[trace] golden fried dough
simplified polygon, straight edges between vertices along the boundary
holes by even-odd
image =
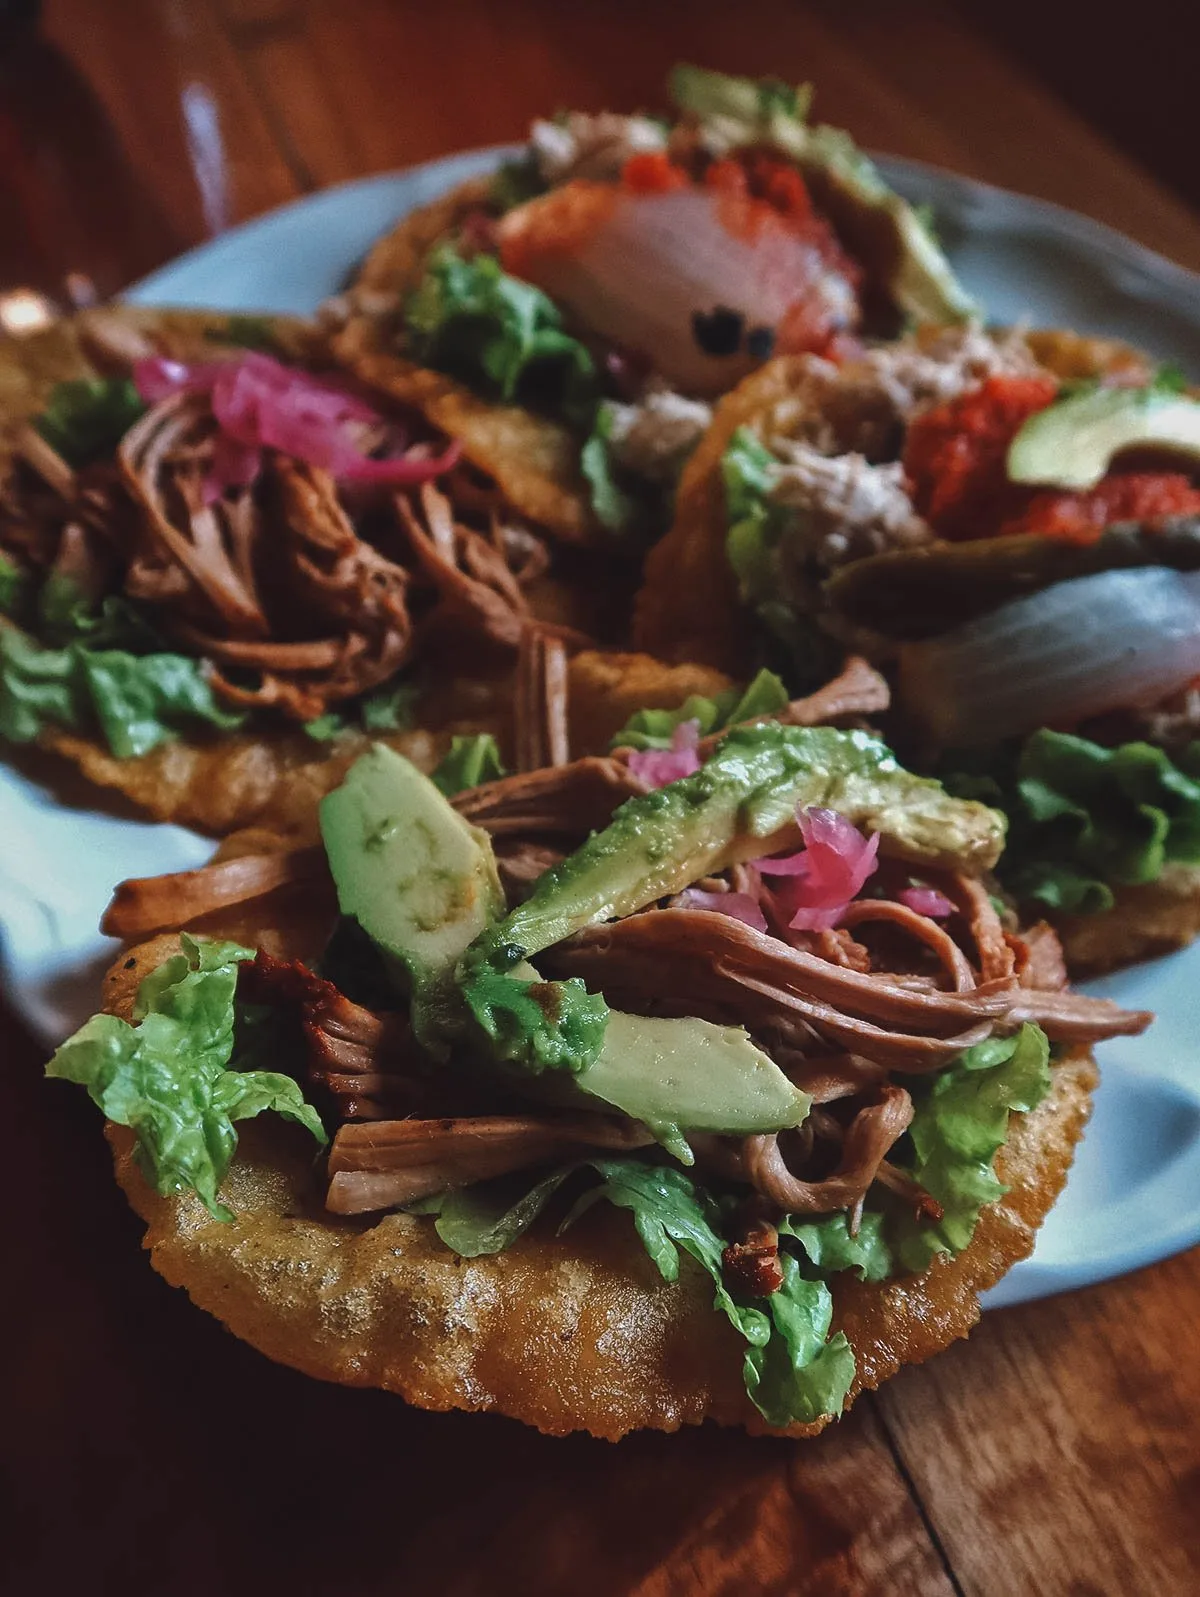
[[[1075,978],[1099,975],[1143,959],[1157,957],[1188,945],[1200,932],[1200,868],[1170,864],[1157,881],[1144,885],[1116,888],[1112,911],[1094,915],[1055,917],[1055,926],[1061,939],[1068,967]]]
[[[402,296],[412,291],[420,281],[427,255],[445,236],[455,231],[465,216],[486,204],[490,185],[488,177],[467,180],[431,202],[410,212],[373,246],[362,265],[353,287],[389,295]]]
[[[430,1219],[398,1213],[367,1221],[337,1220],[320,1210],[309,1139],[280,1121],[249,1121],[221,1193],[238,1217],[228,1226],[214,1221],[196,1197],[162,1198],[149,1189],[132,1159],[132,1135],[109,1126],[118,1179],[147,1226],[146,1243],[156,1270],[261,1352],[318,1378],[394,1391],[421,1408],[498,1411],[557,1436],[579,1428],[612,1441],[637,1427],[670,1430],[710,1418],[761,1433],[768,1428],[743,1391],[741,1340],[712,1305],[712,1281],[685,1256],[677,1284],[660,1279],[626,1215],[598,1206],[563,1239],[537,1225],[507,1253],[462,1260],[441,1244]],[[1062,1186],[1087,1115],[1096,1070],[1082,1049],[1055,1066],[1052,1093],[1031,1115],[1015,1117],[996,1169],[1011,1191],[983,1214],[972,1243],[955,1261],[940,1257],[923,1275],[882,1284],[835,1282],[835,1324],[846,1331],[859,1364],[852,1396],[966,1335],[979,1316],[977,1296],[1031,1250],[1036,1230]],[[106,1007],[127,1017],[137,981],[175,948],[174,939],[159,938],[119,960],[106,983]],[[814,1435],[826,1421],[786,1433]]]
[[[610,741],[636,711],[644,709],[678,709],[690,695],[714,696],[733,685],[730,678],[708,666],[689,663],[670,666],[648,654],[583,651],[569,663],[572,751],[575,756],[606,752]]]

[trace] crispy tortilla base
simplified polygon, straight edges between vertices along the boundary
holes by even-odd
[[[580,468],[580,440],[567,427],[518,406],[489,402],[451,378],[402,358],[389,349],[392,320],[357,316],[333,339],[334,354],[365,384],[399,402],[416,407],[433,424],[461,443],[465,458],[493,479],[515,511],[565,543],[584,544],[598,542],[603,534],[592,512],[588,488]]]
[[[331,1218],[317,1207],[311,1140],[269,1117],[248,1123],[222,1193],[238,1217],[229,1226],[213,1221],[196,1198],[162,1198],[149,1188],[131,1158],[131,1133],[109,1126],[118,1180],[147,1227],[145,1244],[159,1273],[267,1356],[321,1379],[394,1391],[421,1408],[500,1412],[556,1436],[580,1429],[612,1441],[639,1427],[671,1431],[710,1418],[757,1433],[770,1431],[743,1391],[741,1341],[713,1306],[711,1280],[685,1256],[678,1283],[661,1281],[624,1213],[597,1207],[565,1239],[538,1225],[505,1254],[461,1260],[439,1242],[430,1219],[400,1214],[359,1222]],[[977,1296],[1031,1251],[1036,1230],[1064,1183],[1097,1076],[1090,1057],[1081,1049],[1055,1067],[1052,1093],[1032,1115],[1014,1117],[997,1169],[1011,1191],[985,1212],[971,1244],[955,1261],[940,1257],[925,1274],[886,1284],[838,1283],[834,1316],[855,1349],[859,1370],[851,1396],[881,1383],[905,1363],[920,1362],[967,1334],[979,1316]],[[127,1018],[138,981],[177,946],[164,936],[125,955],[106,979],[106,1008]],[[825,1422],[791,1427],[787,1435],[806,1436],[823,1429]],[[304,953],[296,939],[281,934],[285,950]]]
[[[490,188],[488,176],[468,179],[425,205],[410,212],[374,245],[365,259],[352,287],[376,293],[402,296],[412,291],[420,282],[428,254],[445,236],[453,231],[470,212],[486,205]]]
[[[598,542],[604,534],[593,516],[588,488],[579,467],[580,441],[569,429],[518,406],[492,403],[450,378],[417,365],[395,353],[395,339],[400,327],[398,308],[419,283],[430,251],[472,210],[486,203],[489,181],[474,178],[405,217],[371,250],[349,297],[353,312],[333,343],[335,355],[365,383],[402,402],[419,408],[430,422],[461,442],[466,459],[494,479],[515,511],[569,544]]]
[[[670,661],[699,660],[736,676],[745,676],[754,657],[751,624],[742,611],[725,550],[728,529],[720,462],[735,430],[750,424],[763,436],[790,436],[796,425],[795,395],[805,367],[804,357],[782,357],[768,363],[729,393],[717,406],[711,426],[684,469],[677,496],[673,526],[647,558],[643,587],[636,599],[633,644]],[[1039,330],[1025,335],[1038,361],[1066,380],[1104,374],[1144,380],[1152,369],[1145,357],[1121,342],[1058,330]]]
[[[572,752],[576,755],[606,752],[612,738],[639,709],[677,709],[692,695],[711,697],[734,685],[729,677],[706,666],[691,663],[668,665],[650,655],[635,653],[608,653],[588,650],[576,655],[570,663],[569,681]]]
[[[1200,932],[1200,867],[1170,866],[1156,883],[1117,889],[1112,910],[1093,916],[1053,916],[1071,975],[1076,978],[1100,975],[1144,959],[1161,956],[1188,945]]]

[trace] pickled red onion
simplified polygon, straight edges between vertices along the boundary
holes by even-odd
[[[946,918],[954,912],[955,906],[946,896],[936,889],[926,885],[906,887],[895,894],[898,901],[918,914],[934,919]]]
[[[712,892],[689,887],[681,896],[681,907],[691,908],[724,914],[740,921],[761,932],[768,932],[767,922],[761,907],[750,894],[735,892]]]
[[[637,751],[630,753],[627,760],[628,768],[635,777],[654,788],[662,787],[693,774],[700,769],[701,761],[697,751],[701,724],[693,718],[674,727],[670,749]]]
[[[368,403],[339,384],[287,366],[259,352],[249,352],[235,360],[185,363],[154,356],[135,363],[133,379],[141,398],[151,405],[180,392],[207,394],[219,428],[217,452],[204,497],[217,498],[227,487],[247,485],[257,473],[263,448],[273,448],[343,479],[407,485],[428,481],[455,465],[462,446],[455,440],[438,456],[412,451],[385,459],[371,458],[358,446],[361,428],[383,426],[383,419]]]
[[[775,893],[779,906],[791,929],[823,930],[832,928],[876,869],[879,838],[877,833],[866,839],[848,819],[829,809],[814,807],[797,810],[797,819],[806,848],[795,854],[778,858],[763,857],[754,862],[762,875],[791,878]]]

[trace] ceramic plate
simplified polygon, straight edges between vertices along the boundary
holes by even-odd
[[[1092,984],[1089,990],[1159,1014],[1149,1036],[1106,1043],[1098,1050],[1103,1076],[1092,1122],[1064,1195],[1039,1235],[1036,1252],[989,1295],[989,1305],[1011,1304],[1119,1275],[1200,1242],[1200,1077],[1190,1033],[1200,975],[1200,947]],[[1200,376],[1200,279],[1108,229],[1056,207],[908,162],[883,160],[883,172],[908,198],[931,206],[948,253],[966,285],[999,321],[1055,325],[1119,336]],[[99,973],[115,947],[94,930],[112,887],[121,878],[190,867],[208,858],[213,845],[188,831],[64,807],[35,782],[0,765],[0,928],[9,996],[37,1033],[51,1046],[93,1011]],[[357,261],[397,216],[495,163],[502,150],[481,151],[334,188],[257,219],[182,257],[137,285],[129,296],[140,302],[305,313],[342,286]]]

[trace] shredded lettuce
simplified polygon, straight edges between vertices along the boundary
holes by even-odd
[[[33,424],[41,435],[72,467],[79,468],[115,450],[123,436],[145,412],[146,407],[131,380],[123,376],[73,380],[58,384],[51,392],[45,409]]]
[[[914,1157],[908,1166],[901,1156],[896,1159],[944,1207],[940,1222],[918,1221],[908,1215],[895,1216],[892,1241],[900,1267],[916,1273],[926,1268],[938,1253],[958,1254],[971,1241],[983,1206],[998,1199],[1007,1190],[993,1171],[993,1158],[1006,1139],[1010,1111],[1029,1111],[1042,1101],[1050,1089],[1049,1044],[1040,1027],[1026,1023],[1014,1037],[990,1039],[966,1051],[954,1065],[929,1080],[910,1084],[916,1111],[907,1135]]]
[[[430,777],[434,784],[448,798],[469,789],[500,778],[507,774],[495,738],[490,734],[454,735],[449,749]]]
[[[756,717],[777,715],[788,704],[788,695],[781,678],[764,668],[744,689],[735,686],[712,697],[693,695],[674,710],[647,709],[636,712],[611,741],[610,748],[626,747],[639,750],[670,749],[674,729],[684,722],[696,720],[702,737]]]
[[[883,1281],[895,1272],[896,1262],[885,1232],[885,1217],[880,1211],[864,1210],[856,1233],[851,1235],[848,1216],[842,1211],[816,1219],[803,1219],[797,1216],[786,1216],[778,1227],[780,1236],[791,1238],[799,1244],[810,1264],[827,1276],[852,1269],[862,1280]]]
[[[505,274],[495,257],[480,253],[466,260],[448,243],[433,251],[422,280],[407,304],[406,320],[412,352],[420,359],[506,401],[518,400],[561,415],[574,423],[590,426],[598,391],[596,366],[587,348],[563,330],[560,312],[540,289]]]
[[[416,684],[406,681],[392,681],[303,725],[304,732],[317,743],[332,741],[350,731],[361,730],[372,733],[403,731],[413,726],[415,707],[421,691]]]
[[[30,586],[30,575],[9,558],[4,552],[0,550],[0,615],[16,618],[25,605]]]
[[[495,1254],[508,1248],[527,1230],[568,1177],[574,1173],[574,1165],[555,1170],[529,1189],[526,1176],[507,1177],[440,1194],[407,1206],[410,1213],[435,1215],[435,1229],[441,1240],[459,1256],[469,1258]]]
[[[602,995],[588,993],[581,978],[533,983],[497,970],[484,958],[466,959],[459,970],[459,983],[469,1012],[489,1043],[492,1057],[534,1075],[561,1068],[577,1074],[593,1063],[601,1051],[610,1011]]]
[[[1173,761],[1162,749],[1140,741],[1108,749],[1080,737],[1042,729],[1023,742],[973,755],[952,755],[945,762],[947,788],[961,796],[979,798],[1005,811],[1009,819],[1008,843],[997,873],[1015,898],[1061,912],[1091,914],[1113,908],[1115,887],[1155,882],[1170,863],[1200,865],[1200,744],[1193,744]]]
[[[489,184],[488,197],[491,208],[500,215],[544,193],[548,186],[542,175],[534,152],[530,150],[519,158],[502,163],[493,175]]]
[[[830,1337],[832,1298],[826,1282],[806,1277],[797,1258],[782,1253],[783,1286],[767,1298],[749,1303],[738,1301],[723,1284],[721,1211],[708,1194],[680,1169],[627,1159],[590,1161],[602,1182],[586,1191],[559,1228],[564,1229],[601,1199],[632,1211],[636,1231],[661,1276],[668,1281],[678,1280],[680,1248],[706,1270],[715,1284],[714,1307],[724,1313],[748,1344],[744,1358],[744,1377],[749,1397],[771,1425],[782,1427],[840,1413],[854,1375],[854,1357],[843,1332]]]
[[[119,758],[136,758],[185,731],[204,726],[226,730],[243,725],[246,714],[228,710],[217,702],[199,661],[173,653],[135,655],[123,650],[98,650],[76,643],[61,649],[44,648],[16,626],[0,626],[0,737],[15,743],[31,743],[46,725],[82,732],[98,729],[112,753]]]
[[[752,431],[743,426],[735,432],[723,456],[721,466],[728,524],[726,554],[738,584],[740,600],[751,611],[776,650],[782,652],[784,673],[790,685],[798,689],[812,688],[829,678],[834,662],[832,646],[811,617],[798,608],[781,554],[794,514],[772,498],[779,468],[776,459]]]
[[[183,935],[182,951],[147,976],[138,989],[132,1025],[112,1015],[96,1015],[58,1049],[46,1068],[49,1076],[82,1084],[108,1119],[136,1131],[135,1157],[145,1177],[163,1196],[194,1190],[216,1220],[229,1221],[234,1217],[217,1195],[238,1142],[233,1122],[272,1110],[304,1126],[322,1145],[327,1139],[320,1120],[292,1078],[274,1072],[228,1070],[234,1046],[236,967],[253,952],[232,943],[198,941]]]
[[[614,470],[609,443],[614,412],[611,403],[600,403],[597,408],[592,430],[581,451],[580,462],[582,472],[589,485],[592,509],[601,525],[610,532],[624,534],[632,531],[639,519],[641,507],[637,499],[622,487]]]

